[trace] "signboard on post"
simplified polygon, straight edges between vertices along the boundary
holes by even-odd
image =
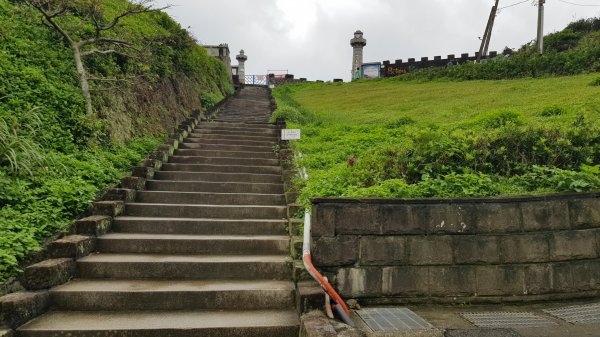
[[[379,78],[380,77],[381,65],[380,63],[366,63],[362,65],[362,78],[367,79],[375,78]]]
[[[297,140],[301,138],[301,130],[299,129],[282,129],[281,138],[283,140]]]

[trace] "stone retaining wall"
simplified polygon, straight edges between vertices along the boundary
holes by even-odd
[[[334,281],[342,296],[375,303],[414,302],[487,302],[558,299],[595,296],[600,295],[600,193],[529,197],[472,199],[376,200],[336,199],[314,199],[313,204],[313,253],[315,265]]]

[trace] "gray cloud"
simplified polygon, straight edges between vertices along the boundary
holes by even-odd
[[[327,80],[335,78],[350,79],[351,57],[350,39],[356,29],[362,29],[368,42],[365,52],[365,62],[378,61],[472,52],[479,48],[478,36],[482,36],[493,0],[247,0],[158,0],[157,4],[173,4],[167,11],[184,27],[188,27],[197,39],[206,44],[228,43],[234,55],[241,49],[245,50],[249,58],[246,67],[248,74],[265,74],[267,70],[286,69],[298,77]],[[517,48],[535,38],[537,10],[530,2],[501,10],[497,18],[490,49],[500,51],[506,46]],[[558,0],[547,0],[546,13],[546,32],[558,31],[575,19],[600,16],[600,7],[586,7],[570,5]],[[572,0],[577,3],[600,5],[600,0]],[[500,8],[520,1],[517,0],[500,0]]]

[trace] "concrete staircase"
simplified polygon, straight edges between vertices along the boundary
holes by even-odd
[[[77,260],[79,278],[51,290],[52,311],[18,328],[18,336],[70,336],[74,337],[115,336],[135,337],[148,336],[186,337],[191,336],[298,336],[299,317],[294,307],[294,287],[289,259],[289,238],[286,231],[286,210],[280,165],[272,149],[278,139],[278,129],[267,122],[270,113],[268,89],[259,87],[247,87],[226,105],[216,121],[199,125],[169,160],[146,186],[147,190],[138,192],[136,202],[126,204],[124,215],[115,218],[112,233],[99,237],[97,243],[99,253]]]

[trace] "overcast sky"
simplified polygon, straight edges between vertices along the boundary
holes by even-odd
[[[267,70],[288,70],[297,77],[306,77],[312,80],[330,80],[334,78],[350,79],[352,52],[349,41],[357,29],[363,30],[367,43],[364,52],[364,62],[414,58],[450,54],[473,53],[480,48],[478,37],[482,36],[494,0],[211,0],[157,0],[156,5],[170,4],[174,5],[166,11],[185,28],[189,29],[202,44],[229,43],[233,63],[237,64],[235,57],[241,48],[247,53],[246,74],[266,74]],[[522,4],[501,10],[496,19],[490,50],[501,50],[506,46],[517,48],[536,37],[537,8],[531,4],[538,1],[529,0]],[[546,0],[546,33],[562,29],[570,22],[582,18],[600,16],[600,0]],[[500,7],[517,3],[521,0],[500,0]]]

